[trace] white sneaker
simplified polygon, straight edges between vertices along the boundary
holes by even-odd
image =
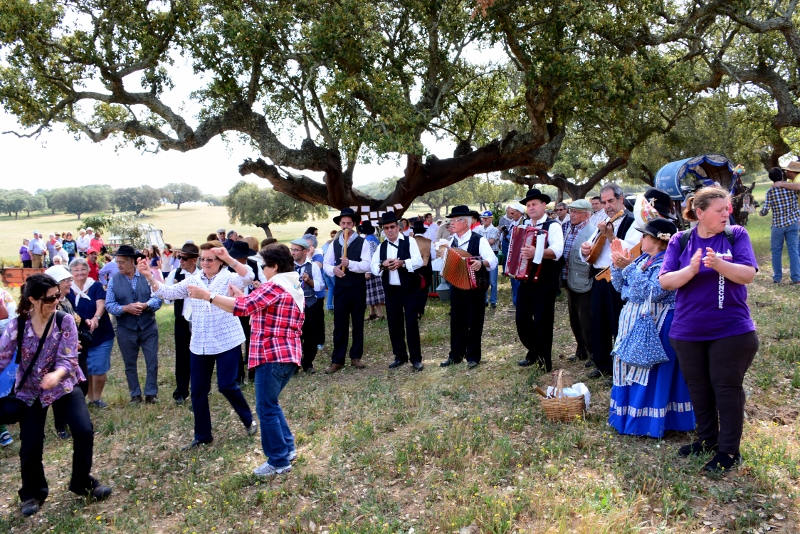
[[[288,456],[288,460],[291,462],[294,462],[298,456],[296,448],[294,448],[289,452]]]
[[[253,471],[255,475],[266,477],[273,477],[277,475],[286,473],[290,472],[292,468],[291,465],[285,466],[287,467],[277,468],[269,464],[269,462],[267,461]]]

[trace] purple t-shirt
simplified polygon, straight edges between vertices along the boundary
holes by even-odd
[[[735,283],[720,276],[717,272],[701,264],[698,274],[677,291],[674,317],[669,334],[671,338],[686,341],[699,341],[712,340],[751,332],[755,330],[747,302],[747,290],[745,285]],[[660,274],[677,271],[689,265],[692,255],[700,248],[705,253],[706,247],[711,247],[721,258],[733,263],[758,267],[748,234],[742,226],[731,226],[734,238],[734,247],[730,243],[723,232],[705,240],[699,237],[696,228],[691,230],[691,236],[685,250],[680,251],[680,232],[670,239]]]
[[[27,247],[23,245],[20,249],[19,253],[20,253],[22,261],[26,261],[31,260],[31,256],[30,255]]]

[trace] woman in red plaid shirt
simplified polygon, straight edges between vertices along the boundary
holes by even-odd
[[[211,299],[211,295],[205,288],[191,287],[189,291],[192,298],[210,300],[216,306],[235,315],[251,317],[251,336],[248,368],[255,370],[256,407],[261,426],[262,449],[269,460],[254,470],[255,475],[271,477],[291,471],[291,463],[297,456],[294,439],[278,401],[279,395],[299,366],[302,358],[301,329],[304,318],[304,296],[300,286],[299,275],[293,270],[293,259],[288,248],[280,243],[263,248],[259,253],[264,261],[263,271],[268,281],[246,296],[232,286],[230,291],[235,297],[216,295]]]

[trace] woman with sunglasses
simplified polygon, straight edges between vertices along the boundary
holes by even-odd
[[[183,450],[189,450],[211,443],[213,439],[208,397],[213,371],[216,363],[218,388],[235,410],[250,437],[256,433],[257,425],[237,382],[238,364],[241,358],[241,345],[246,339],[239,319],[232,314],[201,300],[189,298],[189,287],[199,286],[211,292],[212,298],[218,294],[227,295],[229,285],[242,290],[251,284],[254,278],[252,269],[233,258],[226,249],[207,242],[200,246],[200,271],[171,286],[166,286],[154,278],[149,262],[145,259],[139,259],[137,267],[139,272],[148,282],[156,297],[168,300],[184,299],[184,305],[191,306],[192,334],[190,344],[191,397],[195,423],[194,438]],[[227,267],[233,268],[235,272],[231,272]]]
[[[80,495],[87,495],[96,500],[106,499],[112,492],[111,488],[102,485],[90,475],[92,463],[94,430],[83,395],[76,385],[85,379],[77,360],[77,330],[73,316],[65,314],[56,318],[56,308],[60,295],[57,282],[46,274],[36,274],[29,277],[23,287],[16,320],[10,323],[0,340],[0,371],[10,363],[17,347],[21,345],[21,357],[17,374],[18,384],[29,365],[34,364],[32,371],[16,393],[16,397],[25,403],[26,407],[19,424],[21,444],[20,455],[22,485],[19,491],[22,515],[29,516],[38,512],[49,492],[42,462],[45,423],[48,407],[52,404],[55,412],[65,418],[73,434],[73,464],[69,490]],[[23,337],[18,341],[19,332]]]

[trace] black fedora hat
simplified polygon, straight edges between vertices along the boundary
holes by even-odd
[[[356,214],[354,210],[350,208],[345,208],[341,210],[340,215],[333,218],[334,224],[338,225],[342,217],[349,217],[355,222],[357,222]]]
[[[359,233],[362,233],[366,235],[372,235],[375,233],[375,229],[369,220],[364,220],[358,225],[358,229]]]
[[[242,258],[246,258],[252,255],[252,253],[247,242],[243,241],[235,241],[232,245],[229,251],[230,256],[235,259]]]
[[[457,217],[466,216],[470,216],[476,219],[481,218],[477,211],[473,210],[470,210],[468,206],[464,205],[457,205],[459,206],[454,206],[451,213],[446,217],[450,219]]]
[[[132,245],[122,244],[113,255],[116,256],[132,257],[136,258],[142,256],[140,252],[136,250]]]
[[[664,218],[657,218],[652,220],[643,228],[636,227],[637,230],[643,233],[663,241],[669,241],[670,239],[678,230],[674,223]]]
[[[551,197],[541,192],[539,189],[534,188],[528,190],[525,197],[519,201],[521,204],[526,205],[528,201],[533,200],[539,200],[546,204],[551,203]]]
[[[659,214],[662,218],[669,218],[671,203],[671,198],[669,194],[657,188],[650,188],[644,193],[644,197]]]
[[[381,226],[390,223],[397,222],[400,220],[397,215],[394,211],[387,211],[381,215],[380,219],[377,223]]]
[[[169,250],[174,253],[198,257],[200,254],[199,247],[192,243],[185,243],[182,248],[178,249],[173,248]]]
[[[421,219],[417,219],[414,223],[412,227],[414,234],[418,235],[423,234],[427,231],[427,227],[425,227],[424,223]]]

